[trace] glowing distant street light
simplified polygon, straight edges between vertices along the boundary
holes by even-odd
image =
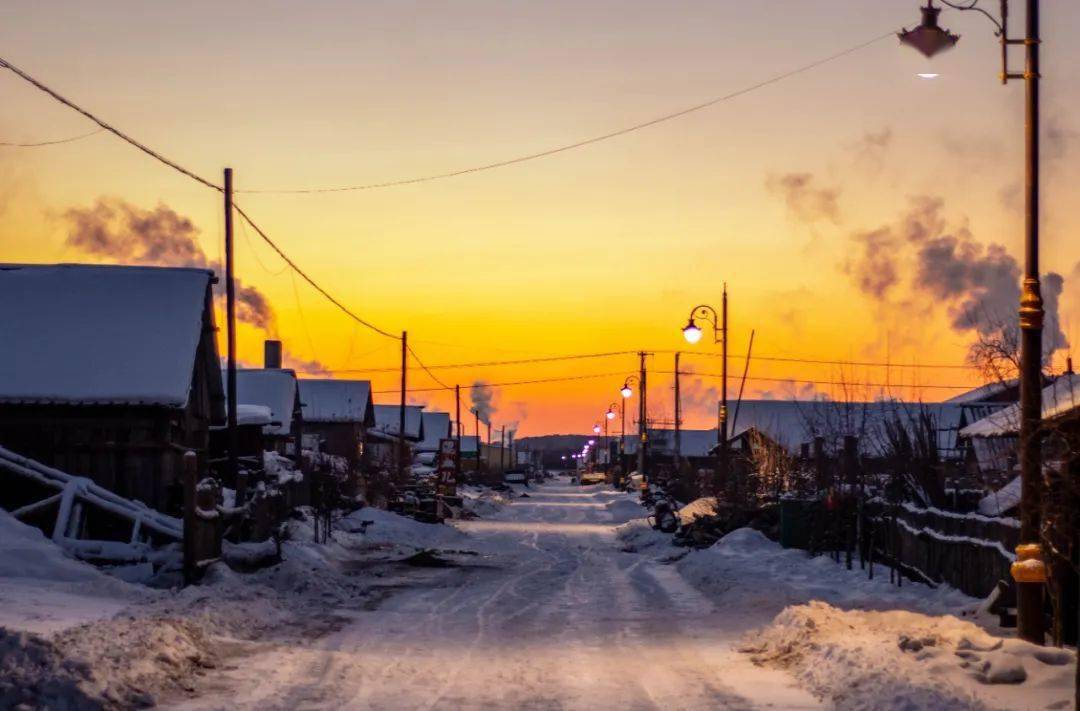
[[[593,428],[592,429],[594,433],[595,434],[599,434],[601,430],[601,428],[599,424],[594,424]]]
[[[588,442],[588,446],[591,447],[595,445],[595,439],[589,439]]]
[[[687,324],[683,329],[683,334],[685,339],[690,345],[695,345],[701,341],[703,331],[696,325],[692,315]]]
[[[616,415],[612,405],[606,412],[605,417],[610,421],[615,419]]]
[[[931,80],[939,77],[941,75],[938,73],[926,72],[928,73],[918,73],[917,76],[922,79],[927,80]]]
[[[620,389],[620,393],[622,397],[627,399],[631,397],[633,393],[632,389],[628,384],[624,384],[624,386]]]

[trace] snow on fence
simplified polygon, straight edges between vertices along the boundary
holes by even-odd
[[[1009,569],[1015,557],[1013,552],[1018,542],[1019,532],[1015,519],[989,517],[976,514],[962,514],[915,506],[909,503],[894,506],[876,501],[867,503],[867,513],[884,529],[891,528],[895,517],[894,536],[889,546],[904,566],[913,569],[930,581],[946,583],[972,596],[985,597],[991,593],[1000,580],[1011,580]]]
[[[78,557],[117,560],[144,560],[151,548],[144,540],[151,534],[176,541],[183,540],[183,526],[180,520],[151,509],[144,504],[121,497],[86,478],[64,472],[0,447],[0,472],[29,479],[58,493],[11,511],[17,519],[56,505],[57,513],[51,536],[54,542]],[[83,505],[89,505],[131,522],[132,528],[130,542],[78,540]]]

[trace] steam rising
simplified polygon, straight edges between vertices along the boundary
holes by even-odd
[[[817,187],[814,176],[809,173],[790,173],[778,176],[770,176],[765,183],[769,191],[783,199],[792,217],[799,221],[810,223],[824,220],[839,223],[840,213],[838,203],[839,189]]]
[[[492,404],[494,393],[490,385],[481,380],[474,382],[470,389],[470,397],[472,404],[471,409],[477,413],[479,419],[487,423],[491,423],[491,418],[496,410]]]
[[[150,211],[116,198],[100,197],[90,208],[70,208],[62,215],[70,227],[65,244],[87,254],[124,264],[151,265],[202,268],[223,274],[223,266],[217,261],[208,259],[197,240],[200,231],[189,218],[182,216],[162,203]],[[262,292],[235,279],[237,306],[237,319],[272,335],[276,335],[276,318],[270,302]],[[288,366],[308,374],[326,374],[328,369],[316,360],[307,360],[287,354]],[[218,283],[215,296],[220,300],[224,296],[224,284]]]

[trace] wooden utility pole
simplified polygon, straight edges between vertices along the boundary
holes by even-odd
[[[407,396],[406,392],[407,382],[407,331],[403,331],[401,337],[401,373],[400,398],[399,427],[397,453],[397,474],[399,485],[405,481],[405,429]]]
[[[681,408],[680,385],[680,353],[676,352],[674,358],[675,362],[674,389],[674,425],[675,439],[674,462],[677,476],[680,472],[681,466]]]
[[[639,436],[638,449],[638,472],[642,475],[643,480],[647,480],[646,471],[646,449],[648,437],[647,432],[647,408],[646,395],[647,391],[646,378],[646,352],[639,352],[640,364],[639,379],[640,383],[639,404],[639,425],[638,432]]]
[[[237,507],[243,506],[246,498],[245,482],[239,473],[237,415],[236,331],[235,312],[235,294],[233,220],[233,174],[231,168],[224,168],[224,209],[226,277],[227,365],[227,419],[228,473],[235,487]]]
[[[500,468],[504,473],[506,469],[505,459],[506,447],[506,428],[504,424],[500,431]]]
[[[722,354],[721,397],[718,407],[719,482],[717,488],[717,494],[721,493],[723,488],[727,486],[730,478],[729,465],[729,449],[727,422],[727,392],[728,370],[728,304],[726,282],[723,287],[721,321]]]
[[[461,427],[462,429],[461,416],[460,385],[455,384],[455,416],[456,426],[455,430],[456,436],[458,457],[457,455],[456,474],[460,485],[460,480],[462,472],[461,457],[462,459],[461,440]]]
[[[479,426],[479,420],[478,409],[473,408],[473,412],[474,416],[476,456],[474,471],[478,473],[480,468],[480,455],[481,451],[480,447]]]

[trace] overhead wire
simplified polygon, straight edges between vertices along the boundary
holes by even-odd
[[[608,377],[622,377],[624,372],[615,372],[580,375],[516,381],[491,383],[485,382],[484,385],[488,387],[504,387],[562,382],[567,382]],[[406,389],[406,393],[447,391],[455,389],[448,386]],[[373,394],[394,394],[399,393],[401,389],[374,391]]]
[[[754,376],[749,376],[746,380],[753,381],[836,386],[859,387],[876,387],[892,389],[930,389],[967,390],[971,389],[971,385],[903,383],[882,383],[836,380],[818,380]],[[679,371],[679,375],[708,378],[723,378],[723,374]],[[674,375],[676,371],[654,370],[649,372]],[[730,374],[726,377],[730,380],[738,380],[739,376]]]
[[[688,107],[636,124],[571,143],[512,158],[453,171],[410,178],[355,185],[313,188],[279,189],[250,189],[238,191],[249,194],[305,194],[350,192],[402,186],[451,178],[510,166],[548,157],[615,138],[669,121],[700,111],[798,75],[861,50],[886,38],[895,36],[895,32],[888,32],[833,54],[698,104]]]
[[[24,148],[50,146],[74,142],[85,139],[103,132],[105,129],[99,127],[98,129],[85,133],[65,138],[32,142],[0,142],[0,147],[13,147]]]

